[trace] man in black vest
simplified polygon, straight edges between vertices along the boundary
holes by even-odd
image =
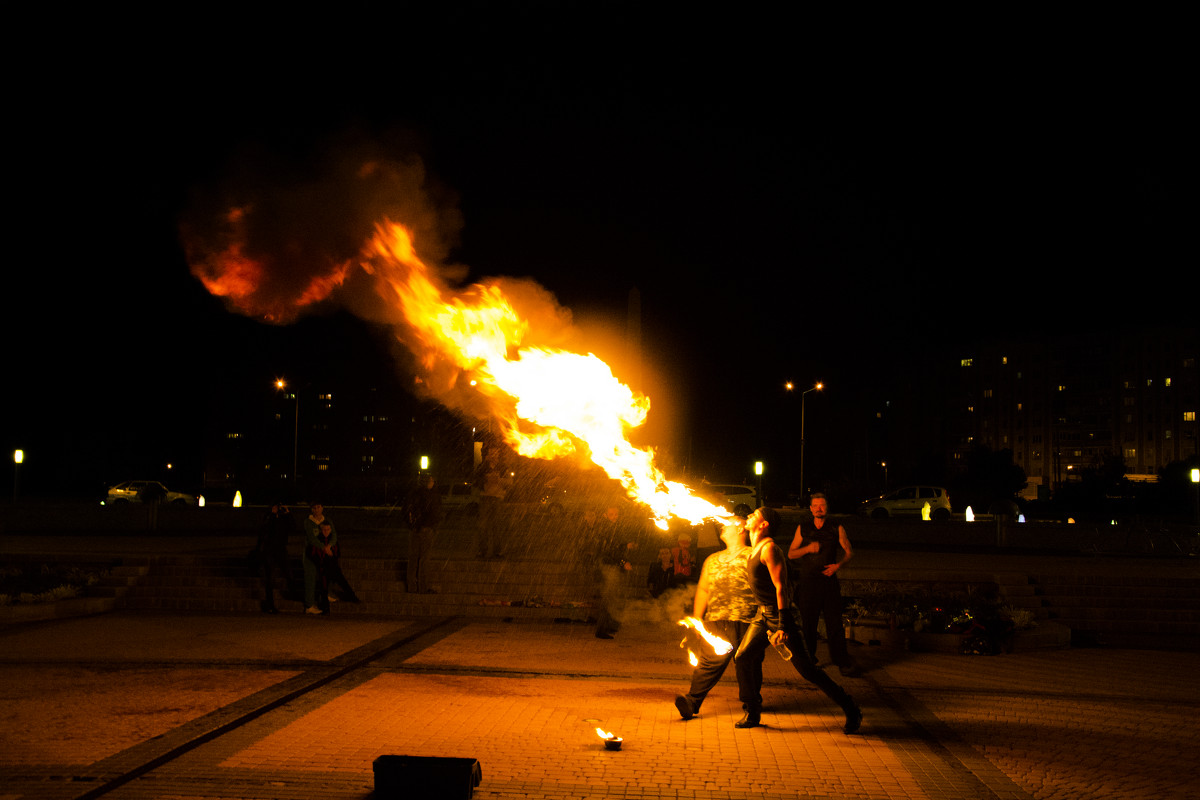
[[[817,658],[818,624],[821,617],[825,620],[827,645],[832,663],[838,666],[842,675],[849,676],[857,674],[857,670],[848,653],[842,620],[843,604],[837,573],[854,555],[844,526],[828,521],[828,504],[824,494],[814,493],[810,501],[811,520],[805,520],[798,526],[788,553],[792,573],[796,578],[793,601],[800,614],[804,644],[815,662]]]
[[[752,657],[765,650],[768,643],[777,646],[790,644],[793,649],[789,660],[800,676],[817,687],[843,710],[845,717],[844,733],[849,734],[857,733],[863,717],[862,712],[851,696],[811,660],[792,617],[787,588],[787,559],[772,537],[779,524],[779,514],[768,506],[754,511],[748,519],[746,528],[750,534],[751,552],[746,566],[752,593],[759,605],[759,612],[735,653],[735,661]],[[752,709],[734,726],[740,728],[757,727],[760,723],[760,713]]]

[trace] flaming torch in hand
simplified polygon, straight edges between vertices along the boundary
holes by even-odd
[[[681,626],[694,630],[713,650],[718,655],[724,655],[729,653],[732,648],[731,644],[722,638],[708,631],[701,620],[693,616],[689,616],[677,623]],[[698,658],[691,648],[687,648],[689,663],[694,667],[698,665]],[[686,647],[687,643],[687,636],[681,643],[681,647]]]

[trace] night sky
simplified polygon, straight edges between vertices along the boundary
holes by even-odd
[[[839,33],[840,49],[820,30],[740,13],[714,18],[635,14],[631,5],[570,14],[530,3],[368,20],[266,34],[231,20],[209,20],[156,42],[81,36],[60,52],[75,69],[71,81],[31,80],[20,89],[18,144],[8,152],[18,179],[5,341],[11,375],[0,445],[27,449],[34,488],[47,493],[123,479],[144,460],[195,458],[194,438],[215,391],[277,363],[285,370],[326,347],[354,354],[362,369],[398,370],[375,349],[379,332],[330,303],[291,327],[269,326],[229,312],[189,274],[179,224],[228,187],[258,184],[260,203],[321,184],[333,161],[369,153],[423,165],[439,211],[445,263],[465,266],[468,280],[497,275],[532,278],[554,295],[584,329],[622,326],[630,288],[641,292],[646,390],[663,419],[662,444],[717,477],[735,478],[791,424],[783,381],[828,383],[826,393],[808,396],[809,437],[857,418],[888,397],[882,366],[951,356],[988,336],[1034,336],[1195,316],[1194,257],[1184,243],[1189,164],[1178,52],[1149,29],[1115,25],[1103,38],[1059,28],[948,41]],[[329,194],[329,214],[290,223],[348,238],[375,220],[345,221],[347,206]]]

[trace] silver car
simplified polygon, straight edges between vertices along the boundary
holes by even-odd
[[[196,506],[198,502],[196,496],[189,494],[170,490],[158,481],[136,480],[121,483],[109,488],[105,499],[102,504],[107,505],[118,505],[128,503],[147,503],[156,502],[164,504]]]
[[[929,505],[930,519],[941,520],[949,519],[951,515],[951,506],[947,491],[944,487],[928,486],[905,486],[885,495],[865,501],[859,505],[859,512],[876,519],[884,519],[895,516],[922,516],[925,505]]]

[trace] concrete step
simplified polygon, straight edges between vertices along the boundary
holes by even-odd
[[[457,615],[507,618],[582,621],[592,617],[598,589],[592,572],[571,564],[519,560],[482,562],[466,559],[436,559],[430,566],[430,583],[437,593],[414,595],[405,590],[406,563],[399,559],[343,559],[342,569],[362,603],[337,602],[333,606],[334,613],[352,615]],[[243,559],[186,557],[156,559],[122,579],[122,606],[129,609],[255,612],[260,609],[261,579],[249,571]],[[288,566],[293,586],[298,593],[302,574],[298,559]],[[301,604],[293,597],[277,600],[282,608]]]

